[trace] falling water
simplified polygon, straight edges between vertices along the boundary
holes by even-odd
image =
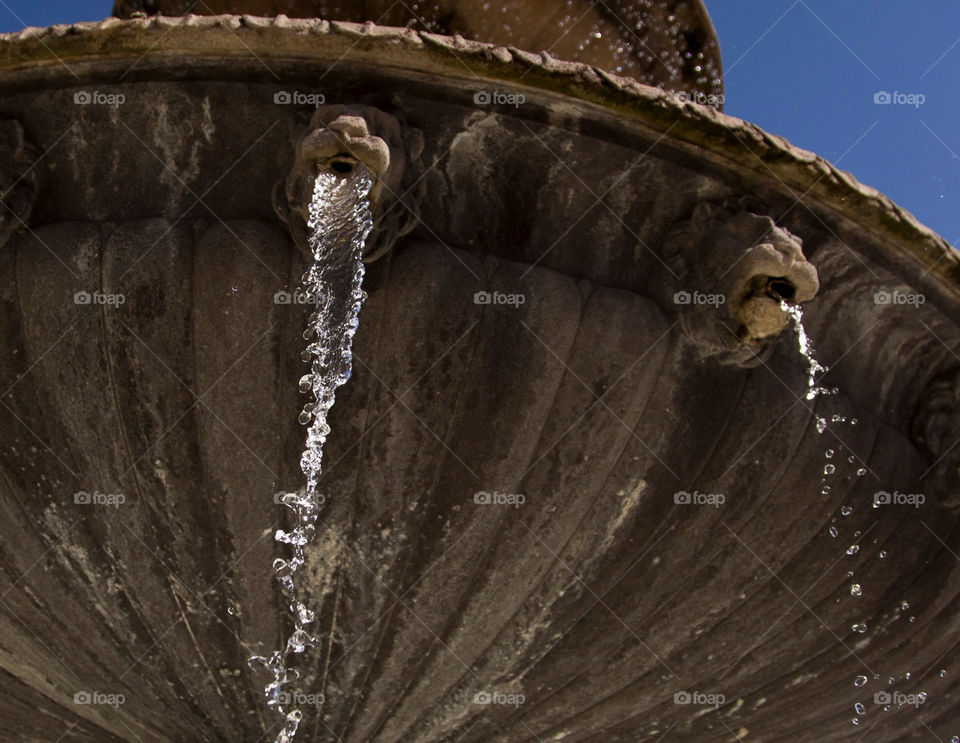
[[[302,361],[311,363],[310,372],[300,379],[300,392],[312,393],[313,401],[305,405],[299,417],[300,424],[309,425],[300,463],[307,485],[296,493],[285,493],[279,500],[295,514],[295,526],[289,531],[277,529],[274,540],[292,547],[292,558],[274,560],[274,570],[292,617],[293,629],[284,646],[269,656],[254,656],[249,660],[253,667],[263,666],[274,676],[264,689],[268,705],[282,716],[283,725],[275,743],[288,743],[294,739],[303,713],[290,704],[293,697],[283,689],[298,679],[300,674],[290,663],[291,658],[318,642],[309,629],[315,615],[301,600],[294,576],[305,560],[304,548],[313,538],[322,496],[317,492],[324,443],[330,431],[327,415],[335,400],[336,389],[350,378],[352,367],[352,341],[358,327],[360,309],[366,296],[362,289],[364,270],[362,255],[365,241],[373,225],[369,200],[372,179],[364,166],[357,166],[348,176],[324,171],[317,176],[309,211],[310,245],[313,256],[312,264],[302,278],[304,295],[318,308],[309,318],[303,338],[309,342],[302,355]]]
[[[799,352],[806,362],[807,370],[807,382],[806,399],[811,401],[821,396],[837,394],[838,389],[821,386],[817,380],[830,370],[815,358],[812,345],[803,325],[803,313],[800,307],[781,302],[781,308],[790,317],[797,335]],[[826,480],[838,471],[838,466],[829,461],[833,459],[836,453],[834,449],[828,447],[824,454],[826,460],[821,481],[821,493],[825,496],[830,493],[830,488]],[[844,423],[857,426],[857,419],[835,414],[828,418],[816,413],[816,424],[818,433],[823,434],[831,423]],[[848,586],[849,595],[855,600],[861,598],[864,594],[863,585],[855,582]],[[857,714],[851,721],[856,726],[860,725],[862,716],[867,713],[867,707],[861,702],[857,702],[854,707]],[[858,621],[850,625],[851,631],[858,634],[866,634],[869,628],[866,622]],[[863,687],[870,682],[866,675],[857,675],[853,681],[855,687]],[[860,552],[860,545],[855,542],[847,547],[845,551],[846,555],[853,556]],[[840,512],[842,517],[848,517],[854,510],[851,506],[843,505]],[[829,526],[829,536],[836,538],[840,531],[834,526]],[[858,478],[867,475],[867,468],[861,467],[855,471]],[[856,463],[856,457],[852,455],[846,460],[850,464]],[[887,557],[887,552],[881,549],[878,556],[882,559]],[[861,535],[861,531],[856,531],[853,536],[858,539]],[[846,576],[853,577],[853,572],[849,571]],[[880,678],[874,673],[874,679]]]
[[[791,319],[798,338],[799,351],[807,365],[807,383],[806,400],[814,400],[817,396],[836,394],[837,388],[826,388],[817,384],[816,379],[817,375],[824,375],[829,369],[816,360],[812,345],[803,325],[803,309],[798,305],[792,305],[781,299],[781,308]],[[818,418],[818,430],[823,431],[826,426],[826,419]],[[822,428],[819,422],[823,421]]]

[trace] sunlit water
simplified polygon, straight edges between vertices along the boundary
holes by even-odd
[[[300,464],[306,479],[305,487],[298,492],[285,493],[280,501],[294,513],[295,523],[289,531],[277,529],[274,540],[289,546],[292,556],[273,561],[276,576],[288,605],[293,627],[283,647],[268,656],[252,656],[250,666],[266,668],[273,678],[264,688],[268,706],[282,716],[282,728],[276,737],[276,743],[289,743],[295,736],[303,714],[291,702],[297,697],[289,693],[289,686],[299,679],[300,674],[290,661],[318,642],[310,627],[315,615],[303,602],[295,578],[305,559],[304,547],[314,539],[316,521],[323,498],[317,489],[321,470],[323,446],[330,431],[326,416],[334,403],[336,390],[350,379],[352,367],[352,341],[358,327],[360,310],[366,295],[361,288],[364,271],[362,255],[366,239],[373,226],[368,194],[373,184],[368,171],[360,165],[347,176],[324,172],[317,176],[309,212],[310,246],[314,259],[302,279],[303,291],[316,309],[308,320],[304,336],[308,343],[302,355],[303,362],[310,362],[310,372],[302,377],[299,384],[301,392],[312,394],[313,401],[305,405],[298,420],[309,428]]]
[[[830,370],[816,359],[812,344],[803,324],[802,308],[782,302],[780,307],[790,316],[797,338],[798,350],[805,362],[807,370],[806,400],[813,401],[819,397],[837,394],[838,389],[825,387],[818,382]],[[829,478],[839,472],[840,463],[834,464],[836,451],[832,448],[827,448],[824,453],[826,462],[821,481],[821,493],[826,497],[830,492]],[[858,425],[857,419],[834,414],[829,417],[816,413],[817,431],[822,434],[833,424]],[[855,716],[850,720],[854,726],[860,726],[864,716],[868,715],[871,708],[888,712],[892,709],[891,705],[877,704],[875,696],[873,705],[859,701],[854,704]],[[865,588],[858,582],[851,582],[846,590],[853,601],[859,600],[864,594]],[[907,683],[911,681],[911,672],[900,673],[898,678],[891,676],[887,679],[887,688],[892,687],[900,681]],[[850,625],[850,630],[857,635],[865,635],[870,629],[866,622],[856,621]],[[853,680],[853,686],[860,688],[867,687],[872,679],[860,673]],[[845,548],[845,555],[856,556],[862,550],[859,542],[855,541]],[[907,601],[900,601],[897,616],[907,616],[910,605]],[[855,509],[848,505],[843,505],[839,513],[842,518],[849,517]],[[928,698],[927,692],[920,691],[915,694],[917,702],[922,705]],[[836,525],[831,525],[828,530],[831,537],[837,538],[840,532]],[[869,472],[864,466],[856,468],[856,475],[861,478]],[[846,458],[848,464],[855,465],[858,459],[852,454]],[[880,559],[887,559],[888,552],[881,549],[876,556]],[[853,533],[854,540],[859,540],[863,533],[858,530]],[[950,743],[960,743],[960,736],[953,736]],[[872,681],[879,681],[881,675],[873,672]],[[946,669],[940,669],[939,676],[943,679],[947,674]],[[853,579],[853,570],[847,572],[847,577]],[[909,616],[907,621],[914,622],[916,616]]]

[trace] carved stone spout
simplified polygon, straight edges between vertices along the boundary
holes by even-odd
[[[737,202],[722,205],[700,204],[691,219],[676,226],[665,243],[665,256],[678,284],[672,299],[680,311],[681,324],[688,336],[698,345],[705,356],[714,357],[723,362],[747,366],[759,363],[759,356],[790,322],[782,303],[797,304],[812,300],[819,288],[817,270],[804,257],[801,240],[766,216],[756,214]]]
[[[411,230],[417,220],[418,202],[416,184],[404,187],[405,175],[410,172],[409,163],[418,157],[422,148],[422,134],[417,130],[403,126],[397,118],[374,107],[363,105],[331,105],[321,107],[312,115],[309,133],[297,144],[293,167],[283,183],[278,183],[274,195],[274,206],[277,213],[288,225],[298,247],[308,255],[307,222],[314,180],[318,172],[327,171],[347,177],[360,164],[367,168],[373,180],[370,196],[374,219],[374,230],[367,242],[365,261],[372,261],[387,252],[398,238]]]

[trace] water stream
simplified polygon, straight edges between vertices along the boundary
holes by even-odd
[[[838,389],[824,387],[818,382],[830,370],[816,359],[812,345],[803,324],[803,312],[801,308],[782,302],[781,307],[790,317],[797,336],[799,352],[807,365],[807,382],[806,399],[812,401],[821,396],[837,394]],[[858,701],[853,705],[854,714],[850,722],[855,726],[860,726],[865,716],[869,715],[871,710],[881,709],[885,712],[891,710],[891,705],[883,704],[878,706],[877,700],[882,697],[882,692],[874,695],[872,705],[868,694],[865,701]],[[827,448],[824,453],[825,461],[821,483],[821,495],[826,497],[831,493],[830,478],[839,474],[840,461],[834,465],[835,448]],[[843,423],[855,427],[859,420],[836,414],[827,416],[815,413],[817,430],[822,435],[833,424]],[[860,672],[853,680],[853,685],[858,688],[866,688],[871,681],[880,681],[880,673],[870,672],[870,677]],[[869,472],[851,451],[846,461],[857,477],[864,477]],[[856,530],[852,535],[854,541],[843,551],[847,557],[857,555],[861,549],[862,531]],[[865,588],[858,582],[850,582],[847,592],[854,604],[864,596]],[[866,621],[858,620],[850,624],[850,630],[859,635],[865,635],[870,629]],[[855,510],[853,506],[843,505],[840,510],[841,520],[849,517]],[[835,517],[828,531],[831,537],[836,538],[841,535]],[[896,617],[903,616],[910,607],[908,601],[900,601]],[[925,702],[928,695],[924,690],[915,695],[918,705]],[[878,559],[887,559],[888,551],[880,549],[877,554]],[[911,681],[911,672],[900,675],[900,681],[907,682]],[[887,687],[891,687],[899,680],[892,676],[887,679]],[[853,581],[855,575],[853,569],[846,572],[846,578]],[[950,743],[960,743],[960,738],[955,736]],[[941,669],[940,676],[946,676],[946,670]],[[878,540],[874,537],[872,544],[877,544]],[[916,619],[912,616],[908,620],[912,622]],[[878,507],[875,500],[873,507]]]
[[[282,716],[282,728],[276,737],[276,743],[290,743],[296,734],[303,714],[295,705],[297,697],[285,689],[301,677],[290,661],[319,641],[309,630],[315,614],[303,603],[295,578],[305,559],[304,547],[314,539],[316,522],[323,499],[318,489],[324,443],[330,431],[326,416],[335,402],[336,389],[350,379],[352,368],[352,341],[359,324],[359,313],[366,296],[362,288],[364,269],[362,255],[366,239],[373,226],[369,197],[372,181],[368,171],[360,165],[346,175],[324,171],[317,176],[309,212],[310,246],[313,256],[311,265],[302,278],[303,292],[316,309],[310,316],[303,337],[308,342],[301,359],[310,363],[310,372],[300,379],[300,392],[312,394],[313,401],[305,405],[299,417],[300,424],[308,425],[305,448],[299,462],[307,483],[297,492],[285,493],[279,500],[294,513],[294,524],[290,530],[277,529],[274,539],[290,547],[292,557],[274,560],[274,570],[292,620],[292,630],[283,647],[267,656],[253,656],[249,662],[253,668],[266,668],[273,678],[264,688],[268,706]]]

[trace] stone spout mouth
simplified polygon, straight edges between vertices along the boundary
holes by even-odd
[[[375,223],[374,232],[368,240],[365,260],[370,261],[388,251],[397,238],[411,229],[417,212],[417,194],[411,195],[412,189],[404,189],[404,176],[410,172],[409,161],[419,155],[422,148],[422,134],[403,125],[393,116],[375,107],[363,105],[333,105],[319,107],[311,118],[309,131],[296,145],[294,163],[285,181],[279,184],[274,193],[274,209],[288,225],[295,242],[302,251],[309,255],[306,226],[315,177],[322,172],[329,172],[342,177],[351,177],[358,167],[365,166],[373,183],[369,195]]]
[[[746,249],[732,274],[732,285],[729,293],[731,314],[738,325],[738,337],[747,345],[756,345],[779,335],[789,324],[790,318],[783,305],[801,304],[814,298],[819,288],[817,270],[804,257],[799,239],[776,225],[767,217],[753,217],[757,224],[766,230],[770,239]]]
[[[359,116],[339,115],[324,126],[321,119],[318,127],[312,130],[301,143],[299,157],[305,164],[313,166],[314,172],[328,170],[340,175],[350,175],[360,163],[367,167],[374,182],[370,197],[374,204],[384,190],[384,185],[391,163],[390,148],[387,142],[371,133],[364,118]]]
[[[726,363],[748,366],[758,363],[759,353],[767,351],[772,341],[784,331],[791,322],[789,307],[813,300],[819,289],[818,271],[804,256],[801,239],[776,223],[769,217],[752,210],[736,199],[724,204],[703,203],[696,209],[691,219],[675,226],[666,242],[665,254],[675,268],[674,273],[687,287],[699,287],[700,302],[689,299],[678,307],[683,330],[705,355]],[[681,291],[681,296],[690,297],[689,291]]]

